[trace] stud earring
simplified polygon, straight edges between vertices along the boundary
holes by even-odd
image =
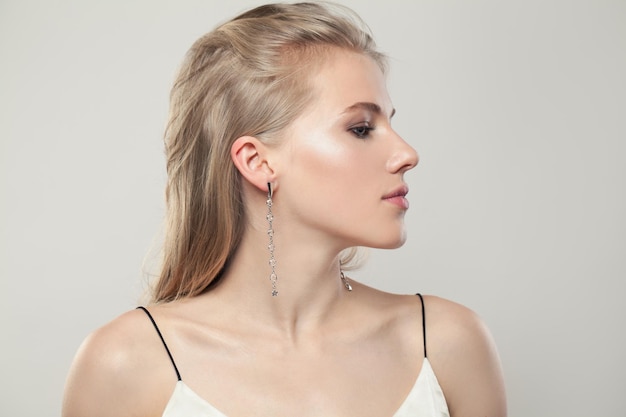
[[[268,249],[270,254],[269,261],[269,265],[271,268],[271,272],[269,278],[272,287],[272,291],[271,293],[273,297],[278,296],[277,286],[277,282],[278,278],[275,269],[277,263],[274,254],[275,245],[274,244],[273,216],[272,211],[272,200],[273,194],[271,186],[271,183],[268,183],[268,194],[266,202],[267,208],[267,213],[266,218],[268,222],[268,228],[267,232],[269,239]]]

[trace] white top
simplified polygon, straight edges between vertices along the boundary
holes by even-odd
[[[401,406],[391,417],[449,417],[449,413],[444,395],[428,359],[424,358],[422,367],[413,387]],[[189,388],[183,381],[179,379],[177,383],[163,414],[163,417],[228,417]]]

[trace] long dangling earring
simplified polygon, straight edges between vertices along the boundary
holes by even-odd
[[[343,270],[340,269],[340,277],[345,287],[348,291],[352,291],[352,287],[348,279],[345,275],[343,271]]]
[[[267,208],[268,208],[266,218],[268,222],[268,228],[267,232],[269,239],[268,249],[270,256],[269,260],[269,264],[271,268],[271,272],[269,278],[271,283],[272,289],[271,293],[274,297],[278,295],[277,286],[277,282],[278,278],[275,270],[276,264],[276,260],[274,256],[274,251],[275,247],[274,242],[273,218],[272,209],[272,198],[273,194],[271,186],[271,183],[268,183],[268,194],[266,202]]]

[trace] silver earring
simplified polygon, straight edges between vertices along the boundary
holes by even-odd
[[[267,208],[268,208],[266,218],[268,222],[268,228],[267,232],[269,239],[268,249],[270,256],[269,260],[269,264],[271,268],[271,272],[269,278],[271,283],[272,289],[271,293],[274,297],[278,295],[277,286],[277,282],[278,278],[275,270],[276,264],[276,260],[274,256],[274,251],[275,247],[273,238],[274,238],[273,222],[272,205],[272,198],[273,194],[270,182],[268,184],[268,194],[266,202]]]
[[[340,277],[345,287],[348,291],[352,291],[352,287],[348,279],[342,270],[340,270]]]

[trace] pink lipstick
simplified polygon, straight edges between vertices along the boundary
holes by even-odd
[[[409,208],[409,201],[404,197],[408,194],[409,188],[405,185],[397,188],[393,191],[382,197],[383,200],[395,205],[405,210]]]

